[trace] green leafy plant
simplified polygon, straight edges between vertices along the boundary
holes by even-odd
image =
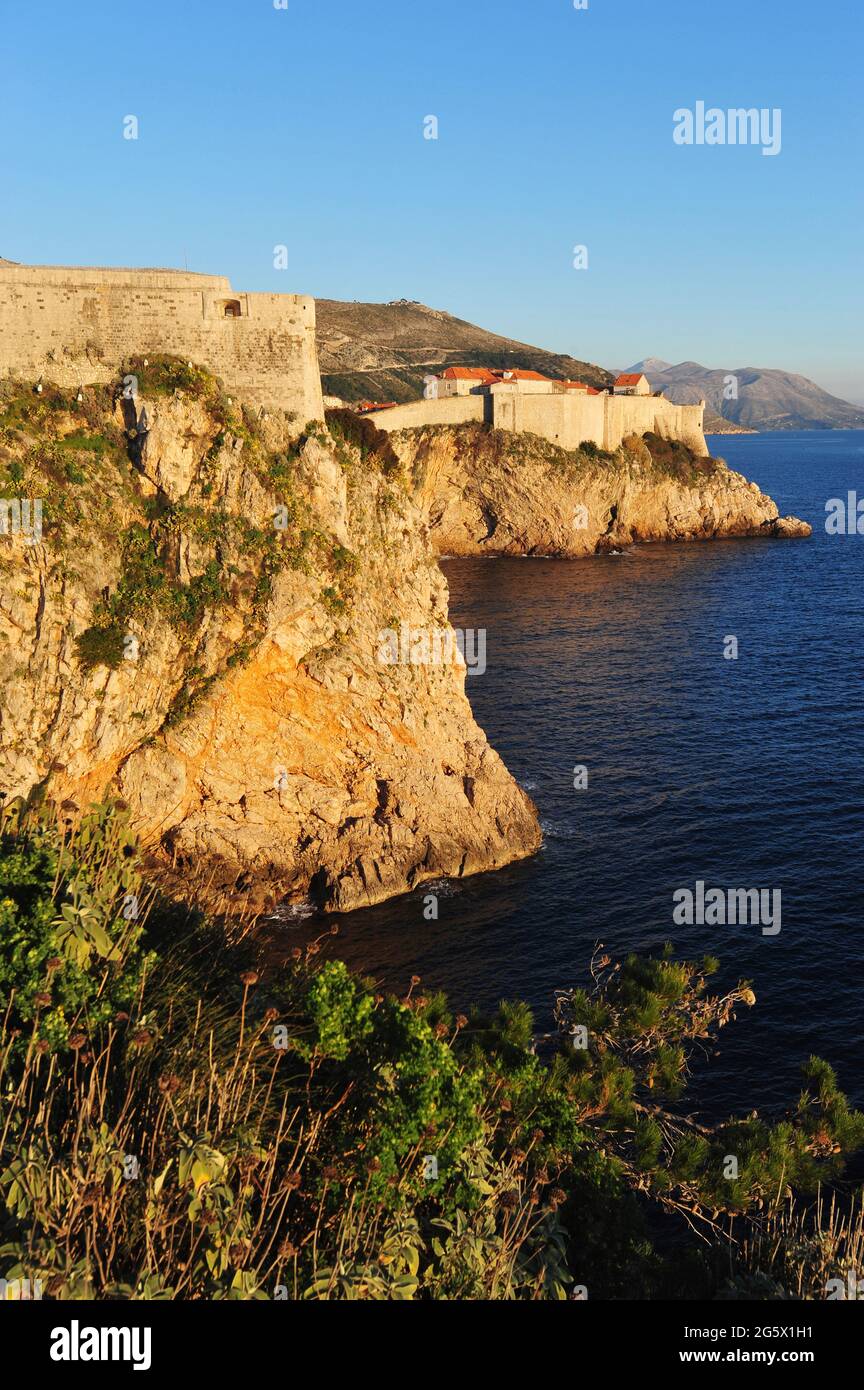
[[[454,1019],[442,995],[420,993],[416,977],[403,998],[389,997],[320,952],[327,937],[307,941],[280,970],[262,969],[248,933],[239,937],[144,889],[140,916],[128,921],[120,905],[142,894],[137,850],[122,806],[100,806],[72,824],[14,806],[3,817],[0,932],[0,1276],[40,1279],[49,1297],[135,1299],[565,1299],[584,1284],[592,1297],[822,1297],[828,1279],[845,1277],[864,1247],[860,1196],[820,1196],[864,1138],[864,1118],[851,1110],[828,1064],[812,1058],[798,1102],[775,1120],[751,1114],[711,1128],[681,1106],[692,1062],[754,997],[747,981],[720,995],[709,990],[717,962],[595,955],[588,983],[558,992],[554,1030],[539,1041],[531,1011],[519,1001]],[[738,1177],[723,1177],[720,1158],[737,1154]]]
[[[76,640],[76,649],[79,662],[85,670],[91,670],[103,666],[113,670],[121,666],[125,649],[125,628],[117,622],[102,626],[93,626],[85,630]]]
[[[27,819],[25,836],[18,830],[19,807],[5,811],[0,826],[0,1003],[12,1035],[11,1055],[18,1058],[34,1049],[40,1054],[68,1050],[87,1029],[91,1038],[134,1000],[151,958],[141,949],[141,929],[138,920],[145,895],[140,878],[136,845],[125,815],[106,805],[87,814],[73,836],[74,851],[48,821]]]

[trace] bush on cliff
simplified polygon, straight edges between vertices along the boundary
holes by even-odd
[[[387,476],[394,476],[400,473],[402,465],[386,431],[380,430],[370,418],[357,415],[353,410],[347,409],[326,410],[326,425],[330,436],[336,447],[336,455],[343,467],[348,466],[345,451],[346,445],[358,452],[363,465],[371,465]]]
[[[89,671],[102,666],[114,671],[119,668],[124,658],[126,633],[125,627],[117,622],[111,624],[91,626],[76,639],[76,651],[79,662],[84,669]]]
[[[123,366],[122,373],[124,377],[134,376],[137,383],[137,394],[147,399],[174,394],[177,390],[194,397],[201,398],[214,395],[219,388],[215,376],[206,369],[169,354],[155,354],[148,357],[138,356],[129,359]]]
[[[714,475],[717,469],[717,460],[696,454],[684,441],[667,439],[648,431],[642,438],[652,461],[655,471],[665,474],[689,487],[697,487],[708,478]]]
[[[752,1116],[709,1131],[679,1106],[692,1054],[754,999],[746,981],[722,997],[707,992],[715,962],[595,958],[589,987],[559,992],[553,1032],[535,1052],[534,1021],[525,1004],[503,1004],[494,1016],[452,1017],[442,996],[420,994],[416,978],[404,998],[385,997],[337,961],[321,962],[321,940],[296,949],[289,969],[261,972],[248,945],[158,899],[129,921],[119,904],[144,900],[137,856],[122,809],[98,807],[74,830],[15,806],[3,818],[2,922],[0,926],[0,1277],[40,1279],[47,1298],[568,1298],[680,1296],[760,1288],[766,1297],[822,1296],[826,1275],[840,1271],[862,1236],[860,1207],[826,1221],[786,1195],[837,1175],[843,1156],[863,1143],[864,1119],[850,1111],[827,1064],[812,1060],[798,1104],[777,1124]],[[737,1157],[737,1177],[728,1177],[728,1155]]]

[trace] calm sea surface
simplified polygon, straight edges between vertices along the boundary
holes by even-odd
[[[775,497],[781,512],[799,515],[815,525],[812,541],[740,541],[639,547],[622,556],[571,561],[502,559],[446,561],[454,626],[487,629],[488,670],[467,684],[477,721],[538,805],[546,837],[543,850],[528,862],[441,888],[439,922],[423,920],[423,890],[398,902],[344,916],[334,953],[400,991],[415,972],[426,990],[444,988],[458,1007],[516,996],[528,999],[545,1028],[555,988],[583,982],[595,941],[614,953],[652,950],[670,938],[679,952],[720,957],[720,984],[751,978],[758,1006],[721,1035],[721,1053],[696,1088],[702,1102],[717,1110],[781,1103],[796,1095],[799,1063],[814,1051],[831,1061],[855,1103],[864,1104],[864,536],[830,537],[824,531],[825,501],[855,488],[864,498],[864,431],[715,437],[711,449]],[[782,932],[766,938],[758,926],[674,926],[672,894],[701,880],[713,887],[756,887],[782,890]],[[739,660],[722,659],[726,635],[739,638]],[[589,789],[573,790],[576,764],[589,768]],[[310,934],[306,923],[284,927],[286,941]]]

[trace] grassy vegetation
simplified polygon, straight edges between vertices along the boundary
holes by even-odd
[[[97,807],[75,828],[14,805],[0,820],[0,1277],[41,1279],[47,1298],[563,1299],[585,1286],[591,1299],[700,1296],[823,1297],[826,1278],[843,1276],[862,1250],[861,1202],[844,1194],[811,1206],[804,1195],[839,1179],[844,1157],[864,1143],[864,1118],[850,1111],[826,1063],[810,1060],[798,1102],[773,1123],[753,1113],[710,1130],[690,1118],[683,1100],[691,1062],[754,996],[746,981],[724,996],[708,989],[717,962],[594,958],[587,986],[559,992],[553,1033],[537,1047],[533,1017],[525,1004],[502,1004],[496,1013],[454,1017],[442,996],[425,994],[416,978],[402,998],[386,996],[321,950],[327,936],[294,953],[293,964],[278,972],[262,969],[249,936],[231,941],[209,923],[148,893],[123,807]],[[727,1177],[729,1154],[737,1157],[737,1177]]]
[[[590,440],[583,441],[577,449],[567,450],[539,435],[498,430],[488,424],[467,423],[454,426],[419,426],[415,433],[433,436],[445,432],[452,434],[462,455],[480,463],[502,467],[542,465],[573,483],[590,472],[619,471],[636,461],[658,475],[669,477],[685,486],[697,488],[716,475],[719,461],[698,455],[681,441],[671,441],[649,432],[642,436],[632,435],[625,439],[618,451],[605,450]]]
[[[138,386],[138,394],[145,399],[152,399],[180,392],[193,398],[211,400],[222,392],[215,377],[207,369],[167,354],[155,354],[148,357],[136,356],[127,360],[122,369],[122,377],[135,376]]]
[[[385,431],[379,430],[371,419],[356,415],[352,410],[331,410],[326,412],[326,421],[331,440],[336,448],[336,456],[344,468],[351,467],[354,461],[348,450],[356,450],[364,467],[371,466],[388,478],[401,474],[402,464]]]
[[[539,435],[498,430],[487,424],[470,423],[457,426],[453,430],[459,450],[463,456],[485,466],[492,464],[506,470],[512,467],[542,466],[569,483],[576,483],[601,467],[605,469],[619,469],[624,465],[620,454],[602,450],[591,441],[584,441],[576,450],[567,450]]]
[[[105,512],[105,487],[116,488],[128,466],[124,434],[112,418],[112,397],[110,388],[88,387],[83,400],[78,402],[77,392],[45,384],[40,395],[32,385],[7,381],[0,383],[0,495],[37,497],[43,500],[43,532],[52,543],[63,543],[87,517]]]
[[[715,476],[717,472],[717,460],[697,454],[681,441],[667,439],[650,432],[641,437],[650,454],[654,470],[670,477],[688,487],[698,487],[704,485],[705,481]]]

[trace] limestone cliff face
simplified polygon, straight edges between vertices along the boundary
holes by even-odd
[[[515,436],[469,425],[456,428],[412,430],[389,435],[389,443],[411,474],[414,496],[428,518],[432,542],[439,555],[516,555],[581,556],[642,541],[679,541],[734,536],[793,537],[810,535],[810,526],[794,518],[779,518],[776,504],[753,483],[718,460],[697,458],[683,446],[631,436],[614,456],[593,450],[566,453],[534,435]]]
[[[284,416],[252,422],[198,381],[198,389],[165,393],[132,406],[133,429],[145,403],[151,430],[128,443],[129,403],[82,418],[58,399],[49,410],[0,401],[0,466],[26,472],[20,491],[45,496],[43,540],[4,536],[0,550],[0,680],[3,684],[0,786],[7,796],[30,795],[38,786],[73,810],[111,792],[126,799],[151,849],[180,876],[195,876],[210,902],[264,907],[288,895],[340,910],[373,903],[428,879],[490,870],[536,850],[541,840],[535,811],[471,716],[463,665],[382,665],[379,633],[402,623],[426,630],[447,627],[447,586],[430,551],[422,517],[399,476],[323,429],[297,442]]]

